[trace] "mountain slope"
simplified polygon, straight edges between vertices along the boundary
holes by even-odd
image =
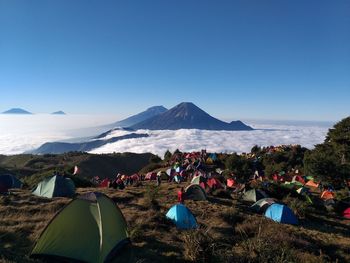
[[[179,104],[171,109],[150,119],[144,121],[131,126],[130,128],[135,129],[165,130],[188,129],[220,130],[253,130],[250,126],[245,125],[242,121],[234,121],[230,123],[224,122],[213,117],[192,103],[190,102],[184,102]]]
[[[37,149],[31,152],[33,154],[59,154],[67,152],[77,151],[86,152],[102,146],[109,143],[113,143],[122,140],[128,139],[148,137],[150,135],[146,134],[138,134],[132,133],[126,135],[114,137],[106,140],[95,140],[84,142],[77,143],[57,142],[49,142],[42,145]]]
[[[19,108],[13,108],[11,109],[10,109],[6,111],[3,112],[3,114],[32,114],[32,113],[23,109]]]
[[[120,121],[107,125],[112,127],[110,128],[117,127],[128,127],[136,124],[158,115],[167,111],[167,110],[165,107],[161,106],[153,106],[142,112],[135,115],[129,117]]]

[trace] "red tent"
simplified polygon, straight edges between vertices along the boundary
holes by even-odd
[[[106,188],[109,187],[110,182],[108,178],[104,178],[106,179],[102,180],[99,186],[100,187]]]
[[[232,179],[227,179],[227,187],[233,188],[235,184],[235,183],[234,179],[230,178]]]
[[[131,174],[130,178],[135,181],[139,181],[140,180],[140,176],[136,173],[132,175]]]
[[[211,178],[206,181],[208,182],[206,182],[209,187],[212,188],[218,189],[223,188],[222,184],[221,183],[218,179],[214,178]]]
[[[146,180],[156,180],[157,176],[157,174],[153,172],[150,172],[146,174],[145,179]]]
[[[204,182],[202,182],[199,184],[203,189],[204,191],[206,188],[206,186]]]
[[[273,179],[276,183],[279,179],[277,174],[276,174],[273,175]]]
[[[299,175],[297,175],[293,177],[293,181],[297,181],[303,184],[305,184],[305,180]]]
[[[350,219],[350,207],[348,208],[343,212],[343,216],[348,219]]]

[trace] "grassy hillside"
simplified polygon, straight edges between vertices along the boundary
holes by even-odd
[[[342,219],[335,213],[313,207],[306,207],[300,215],[300,226],[295,226],[275,223],[249,211],[248,205],[239,199],[218,191],[207,201],[186,201],[185,203],[195,215],[201,228],[194,231],[179,231],[164,216],[167,211],[176,201],[176,193],[179,186],[175,184],[164,183],[158,188],[153,187],[153,183],[145,183],[138,187],[132,186],[122,190],[87,188],[78,190],[79,194],[89,191],[102,191],[114,200],[121,209],[127,221],[132,242],[116,262],[259,262],[350,262],[350,222]],[[45,199],[33,196],[26,190],[18,190],[7,196],[0,196],[0,262],[38,262],[31,260],[28,256],[42,230],[50,220],[70,199],[64,198]],[[291,207],[297,207],[291,203],[295,199],[284,200]]]
[[[55,171],[72,173],[75,165],[77,165],[80,169],[79,177],[88,179],[95,176],[99,176],[101,178],[113,178],[118,172],[129,175],[137,172],[142,168],[149,164],[149,159],[154,155],[149,153],[142,154],[128,153],[122,153],[99,155],[90,154],[78,152],[71,152],[71,153],[55,155],[54,154],[38,155],[21,154],[21,155],[6,156],[2,155],[0,157],[0,173],[9,172],[13,173],[30,187],[34,186],[39,181],[44,177],[50,175]]]

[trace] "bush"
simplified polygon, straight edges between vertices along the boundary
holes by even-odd
[[[188,231],[183,234],[182,239],[184,243],[184,255],[185,259],[194,262],[215,262],[215,260],[219,260],[218,255],[216,255],[216,243],[214,239],[209,235],[209,229],[205,230],[198,229],[196,230]]]
[[[163,166],[159,163],[151,163],[142,168],[139,172],[140,174],[144,174],[155,170],[160,168]]]
[[[300,218],[305,218],[307,211],[307,210],[310,205],[308,202],[300,200],[297,198],[293,198],[289,195],[288,195],[282,200],[294,213],[294,214]]]
[[[232,199],[230,192],[226,190],[222,189],[217,189],[215,190],[214,190],[211,194],[216,197],[228,199]]]
[[[159,205],[158,201],[159,195],[159,189],[157,186],[153,185],[148,185],[145,193],[143,205],[147,207],[155,210],[159,210]]]
[[[234,226],[238,223],[242,221],[242,217],[237,210],[236,207],[231,207],[221,212],[221,216],[225,222],[226,222],[232,226]]]
[[[320,257],[313,255],[319,253],[319,248],[308,241],[302,239],[286,229],[283,225],[269,221],[263,218],[252,217],[242,223],[236,227],[237,236],[241,238],[234,248],[232,250],[239,262],[257,262],[261,263],[280,262],[304,262],[305,255],[297,249],[308,247],[310,254],[308,254],[308,262],[316,262]],[[239,245],[239,249],[237,252],[235,247]]]

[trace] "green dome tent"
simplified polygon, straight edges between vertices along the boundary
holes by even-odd
[[[195,184],[190,184],[185,190],[185,197],[186,199],[190,199],[196,201],[203,201],[207,200],[207,197],[205,192],[203,188],[199,185]]]
[[[75,186],[73,182],[70,178],[66,178],[62,176],[56,176],[58,175],[50,177],[44,179],[44,180],[39,183],[35,190],[33,190],[32,194],[43,197],[51,198],[54,197],[73,197],[75,193]]]
[[[198,175],[200,176],[194,176],[191,181],[191,184],[196,184],[198,185],[203,182],[206,182],[206,178],[202,177],[204,176]]]
[[[127,224],[121,211],[109,197],[100,193],[89,193],[80,196],[72,201],[57,214],[45,228],[35,246],[31,254],[32,257],[37,258],[43,257],[47,259],[53,258],[64,259],[86,262],[97,263],[111,261],[125,244],[129,243],[127,228]]]
[[[263,198],[267,198],[268,197],[264,191],[257,189],[251,189],[243,194],[243,200],[245,201],[256,202],[261,199]]]

